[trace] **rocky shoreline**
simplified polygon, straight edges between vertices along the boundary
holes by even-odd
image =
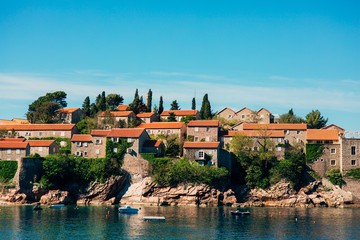
[[[130,175],[123,175],[110,178],[104,183],[95,182],[84,189],[69,189],[65,191],[56,190],[52,191],[46,191],[34,185],[31,196],[21,193],[20,189],[13,189],[6,192],[3,191],[0,197],[0,205],[29,204],[36,202],[47,205],[55,204],[98,205],[135,204],[158,206],[179,206],[184,205],[189,206],[212,207],[220,206],[243,207],[358,207],[358,198],[351,191],[345,191],[339,187],[335,186],[325,179],[315,181],[295,192],[291,187],[289,182],[283,180],[266,190],[258,188],[249,190],[246,186],[215,188],[203,184],[199,185],[179,185],[175,187],[162,187],[156,184],[148,177],[130,184]],[[28,199],[34,199],[30,202]]]

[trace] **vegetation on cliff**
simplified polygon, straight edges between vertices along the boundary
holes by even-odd
[[[17,161],[13,161],[3,160],[5,161],[0,161],[0,182],[4,182],[4,183],[8,182],[12,179],[13,179],[16,173],[18,167],[18,163]]]

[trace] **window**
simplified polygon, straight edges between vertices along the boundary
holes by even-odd
[[[161,133],[161,130],[157,130],[157,133]]]
[[[199,139],[200,138],[196,137],[194,138],[195,142],[199,141]]]
[[[56,132],[54,130],[53,133],[54,137],[56,134]]]
[[[168,132],[167,130],[168,134],[172,134],[172,130],[168,130]]]
[[[118,148],[113,148],[113,152],[116,153],[118,152]]]
[[[94,143],[98,145],[102,143],[101,139],[97,139],[94,141],[96,142]]]
[[[79,147],[81,147],[81,142],[76,142],[76,146]]]
[[[330,151],[331,154],[335,154],[336,153],[336,149],[335,148],[331,148]]]
[[[206,141],[209,142],[210,140],[210,138],[208,137],[206,137]]]
[[[245,115],[242,115],[241,118],[244,119],[245,119]]]
[[[300,134],[300,131],[297,131],[297,134]]]
[[[330,162],[331,166],[335,166],[336,165],[336,161],[334,160],[330,160]]]
[[[324,162],[324,159],[320,159],[320,162]]]
[[[356,148],[357,147],[353,146],[351,148],[351,155],[355,155],[356,153]]]
[[[127,142],[130,142],[128,143],[133,142],[133,139],[131,138],[127,138]]]
[[[39,147],[39,152],[42,152],[43,151],[43,147]]]
[[[64,137],[65,136],[65,132],[61,132],[61,137]]]
[[[16,154],[20,154],[20,149],[16,149]]]
[[[39,132],[39,137],[42,137],[43,135],[43,133],[41,132]]]
[[[7,152],[7,154],[11,154],[11,149],[8,149]]]
[[[277,151],[280,151],[278,152],[282,151],[282,147],[277,147]]]
[[[277,141],[280,142],[281,142],[281,138],[278,138]]]
[[[148,133],[151,134],[152,134],[152,130],[148,130]]]
[[[208,126],[206,129],[206,132],[210,132],[210,128]]]
[[[260,115],[260,119],[264,119],[264,115]]]
[[[86,152],[84,152],[84,156],[87,157],[88,155],[88,153]]]
[[[318,162],[318,159],[315,159],[315,162]]]
[[[195,127],[195,132],[198,132],[199,130],[199,128],[197,127]]]
[[[98,149],[97,148],[95,152],[98,156],[100,154],[100,150]]]
[[[81,156],[81,152],[77,151],[76,154],[76,156]]]
[[[232,118],[232,115],[228,115],[228,118]]]
[[[290,134],[290,130],[286,130],[286,134],[289,135]]]
[[[88,147],[88,143],[86,142],[84,142],[84,147]]]
[[[356,160],[351,160],[351,165],[354,166],[356,165]]]
[[[61,141],[60,144],[62,147],[66,146],[66,141]]]
[[[209,154],[212,155],[213,153],[213,151],[209,151]]]
[[[299,137],[297,140],[297,143],[301,142],[300,141]]]
[[[198,154],[197,155],[199,156],[196,156],[200,159],[203,159],[204,157],[204,152],[202,151],[197,152]]]

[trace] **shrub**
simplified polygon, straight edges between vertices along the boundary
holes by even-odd
[[[346,177],[351,176],[354,178],[359,179],[360,179],[360,168],[355,168],[357,169],[350,169],[345,175]]]
[[[326,172],[326,176],[330,181],[332,184],[337,185],[341,187],[342,183],[343,183],[342,176],[339,169],[332,169]]]
[[[188,135],[187,140],[191,142],[195,141],[194,140],[194,136],[192,135]]]
[[[14,178],[15,175],[18,167],[18,165],[17,161],[0,161],[0,181],[3,182],[7,182]]]

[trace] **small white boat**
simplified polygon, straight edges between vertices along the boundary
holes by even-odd
[[[119,208],[119,212],[122,213],[138,213],[139,208],[138,210],[138,208],[133,208],[127,205],[120,207]]]
[[[50,205],[49,208],[56,209],[63,209],[64,208],[64,204],[57,204],[55,205]]]
[[[163,216],[145,216],[142,218],[146,221],[152,220],[156,220],[165,221],[165,217]]]

